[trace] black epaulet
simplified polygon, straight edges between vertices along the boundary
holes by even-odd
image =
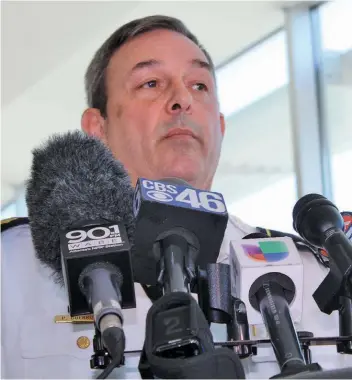
[[[1,221],[1,232],[3,232],[10,228],[20,225],[29,224],[29,218],[27,217],[12,217],[14,218],[9,218],[2,220]]]

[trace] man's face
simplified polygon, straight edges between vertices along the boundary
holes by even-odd
[[[139,176],[151,179],[161,179],[167,177],[178,177],[199,188],[209,189],[218,163],[224,129],[224,120],[219,110],[214,79],[209,69],[209,64],[204,54],[194,43],[182,35],[168,30],[156,30],[137,37],[122,46],[113,56],[108,67],[106,80],[107,100],[107,119],[83,115],[81,127],[89,133],[97,135],[109,146],[116,158],[122,162],[129,173],[134,185]]]

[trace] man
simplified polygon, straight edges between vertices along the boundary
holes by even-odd
[[[224,129],[224,117],[220,114],[217,99],[214,67],[209,55],[198,46],[198,42],[182,24],[167,18],[152,17],[126,25],[119,34],[111,36],[97,53],[88,69],[86,77],[86,89],[90,108],[82,116],[82,128],[88,133],[99,137],[108,145],[118,159],[123,162],[133,182],[140,176],[153,179],[169,176],[180,177],[198,188],[209,189],[217,166]]]
[[[162,16],[152,16],[130,22],[119,29],[105,42],[95,55],[86,74],[86,89],[89,108],[82,115],[82,128],[87,134],[99,137],[125,166],[134,185],[138,177],[157,179],[168,177],[179,177],[200,189],[210,189],[217,166],[225,127],[224,118],[219,109],[213,63],[209,55],[200,45],[196,38],[179,20]],[[3,284],[2,313],[2,375],[6,378],[89,378],[98,376],[89,366],[94,332],[93,324],[54,324],[53,317],[58,314],[67,314],[67,297],[64,290],[52,280],[51,273],[45,264],[36,259],[28,226],[24,225],[9,229],[3,233],[3,248],[2,271]],[[317,335],[334,335],[338,333],[336,315],[328,316],[321,313],[310,296],[327,272],[320,267],[310,253],[302,252],[305,269],[305,302],[301,328],[311,331]],[[137,309],[124,311],[126,343],[126,350],[141,350],[144,338],[145,317],[151,303],[139,284],[135,284]],[[256,230],[231,216],[219,256],[218,262],[228,262],[230,239],[239,239]],[[261,364],[250,363],[246,373],[250,376],[267,378],[280,372],[272,352],[266,358],[260,350],[256,362]],[[110,378],[139,378],[137,370],[139,355],[128,355],[125,367],[115,370]],[[334,349],[328,349],[320,355],[312,358],[328,368],[339,367]]]

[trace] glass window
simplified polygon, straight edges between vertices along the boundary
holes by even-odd
[[[336,0],[333,2],[329,2],[324,4],[319,7],[320,16],[322,48],[326,51],[335,51],[341,53],[345,53],[352,49],[352,25],[351,21],[352,9],[352,2],[349,0]]]
[[[227,118],[234,113],[277,90],[288,83],[288,70],[287,66],[285,33],[282,31],[267,39],[256,47],[224,66],[219,68],[216,73],[219,91],[219,99],[222,111]]]
[[[12,217],[26,217],[28,216],[28,212],[25,199],[24,191],[22,191],[21,195],[19,195],[17,199],[9,204],[1,210],[1,219],[4,219]]]
[[[226,129],[221,157],[218,170],[214,180],[213,190],[221,192],[225,197],[229,212],[239,217],[248,224],[292,232],[292,209],[297,199],[296,192],[291,131],[288,82],[289,77],[286,47],[286,35],[284,31],[280,31],[252,49],[217,70],[218,89],[221,109],[226,118]]]
[[[352,1],[336,1],[323,4],[318,8],[320,23],[320,32],[323,57],[323,79],[325,107],[330,141],[330,146],[332,157],[331,164],[334,201],[339,209],[347,211],[352,210],[352,202],[351,191],[349,187],[351,181],[352,153],[352,25],[351,21],[352,9]]]

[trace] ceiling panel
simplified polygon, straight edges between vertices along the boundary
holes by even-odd
[[[104,25],[112,22],[133,9],[140,2],[110,2],[106,3],[88,2],[57,2],[53,1],[47,2],[15,2],[3,1],[2,6],[1,28],[2,34],[2,104],[7,105],[25,90],[50,73],[54,68],[59,66],[73,54],[87,44]]]

